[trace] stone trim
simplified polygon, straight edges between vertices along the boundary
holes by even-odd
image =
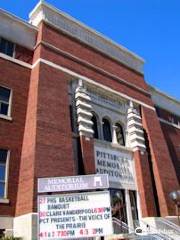
[[[32,69],[32,65],[24,62],[20,60],[14,58],[2,53],[0,53],[0,58],[2,58],[9,61],[19,65],[27,68]]]
[[[140,73],[143,74],[143,70],[144,60],[124,47],[116,43],[95,30],[93,30],[75,19],[43,1],[40,1],[29,15],[30,21],[33,25],[38,26],[41,21],[43,21],[54,26],[58,29],[79,40],[90,46],[103,52],[111,57],[115,58],[115,59],[131,68]]]
[[[178,116],[180,116],[180,101],[176,99],[172,98],[174,97],[169,96],[165,93],[164,93],[157,89],[149,85],[149,91],[151,95],[152,100],[157,107],[164,109],[169,112],[174,114]]]
[[[49,43],[44,41],[40,41],[36,46],[35,48],[37,48],[40,44],[44,45],[44,46],[49,48],[58,53],[67,57],[72,60],[82,64],[102,74],[114,79],[115,80],[119,82],[121,82],[126,85],[137,90],[150,97],[151,95],[150,93],[142,88],[135,85],[136,84],[131,83],[124,79],[119,77],[118,76],[107,71],[90,63],[85,60],[83,60],[67,52],[60,49]]]
[[[36,37],[38,30],[36,27],[11,14],[1,9],[0,10],[0,36],[8,40],[18,44],[27,48],[33,50],[34,47],[36,42]]]
[[[9,202],[9,199],[5,198],[0,198],[0,203],[7,204],[9,204],[10,200]]]
[[[157,118],[159,119],[159,121],[171,126],[172,127],[176,127],[174,128],[180,129],[180,124],[179,126],[170,122],[167,121],[161,118]]]
[[[59,70],[68,74],[76,78],[77,79],[81,79],[86,82],[91,84],[98,88],[105,89],[103,90],[107,91],[112,94],[116,94],[118,96],[127,100],[133,101],[133,102],[141,105],[145,107],[154,111],[155,111],[155,109],[154,107],[147,104],[141,101],[127,95],[119,92],[110,88],[91,79],[77,73],[62,66],[51,62],[42,58],[39,58],[32,66],[32,68],[36,67],[39,63],[43,63],[49,66]]]
[[[83,85],[83,84],[82,80],[79,80],[79,83],[76,89],[75,94],[76,104],[77,114],[77,118],[79,134],[89,138],[89,137],[93,137],[94,132],[92,128],[93,123],[91,119],[92,115],[92,113],[91,98],[90,98],[86,89]]]
[[[144,151],[146,150],[145,142],[143,128],[141,116],[137,113],[136,109],[134,109],[133,104],[131,101],[130,104],[127,114],[127,124],[128,138],[128,142],[129,146],[133,149],[133,151],[139,150]]]

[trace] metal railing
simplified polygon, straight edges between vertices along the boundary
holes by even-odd
[[[143,240],[173,240],[175,239],[180,240],[180,227],[173,223],[165,219],[160,218],[156,218],[156,224],[157,228],[148,222],[148,223],[142,220],[139,222],[138,220],[137,224],[135,221],[135,226],[142,226],[143,231],[141,235],[137,234],[134,229],[130,228],[126,223],[118,219],[113,217],[113,222],[114,234],[128,234],[129,239]]]
[[[134,229],[129,227],[126,223],[118,219],[113,217],[113,222],[114,234],[128,234],[128,239],[143,240],[165,240],[167,239],[163,237],[165,236],[160,236],[159,234],[155,234],[141,235],[141,236],[136,234]],[[138,226],[139,226],[139,222],[137,223],[138,224],[134,223]],[[168,238],[167,240],[169,240]]]
[[[120,234],[134,232],[134,229],[129,228],[129,226],[124,222],[114,217],[112,218],[114,233],[116,234]]]
[[[176,224],[168,220],[163,218],[164,219],[160,218],[159,221],[166,225],[175,231],[176,233],[180,235],[180,226],[179,226]]]
[[[147,233],[152,234],[155,236],[159,237],[159,239],[170,240],[174,240],[174,238],[173,238],[167,234],[167,230],[166,232],[161,229],[162,228],[157,228],[148,222],[148,223],[142,220],[140,222],[142,227],[143,226],[148,226],[147,229]],[[158,220],[156,218],[156,224]]]

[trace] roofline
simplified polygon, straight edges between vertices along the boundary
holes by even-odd
[[[89,27],[83,23],[66,13],[60,10],[43,0],[40,0],[34,8],[29,14],[29,18],[36,12],[41,5],[43,5],[48,8],[56,12],[56,13],[61,15],[66,18],[72,22],[73,22],[79,25],[79,26],[84,28],[93,34],[97,35],[97,36],[102,38],[109,43],[117,47],[121,50],[128,53],[129,54],[134,58],[140,61],[144,64],[145,62],[145,60],[141,57],[134,53],[128,49],[117,43],[111,39],[99,32]]]
[[[155,87],[150,85],[148,85],[150,89],[158,93],[164,97],[167,98],[172,101],[180,105],[180,100],[178,100],[175,98],[167,94]]]
[[[27,27],[32,29],[33,30],[38,31],[38,28],[35,26],[34,26],[26,21],[22,19],[11,13],[10,13],[7,11],[1,8],[0,9],[0,14],[3,14],[15,21],[18,22],[23,25]]]

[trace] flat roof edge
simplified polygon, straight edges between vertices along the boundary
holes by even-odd
[[[110,39],[99,32],[89,27],[72,17],[46,2],[41,0],[30,13],[29,15],[30,21],[33,25],[34,24],[33,20],[37,17],[35,16],[42,11],[42,19],[40,20],[49,21],[51,18],[50,22],[58,27],[58,23],[60,28],[63,26],[60,26],[60,21],[66,21],[65,25],[66,24],[68,24],[75,28],[77,28],[77,32],[84,31],[79,37],[77,33],[73,35],[75,38],[82,37],[83,34],[89,35],[93,38],[94,42],[88,43],[88,41],[84,42],[93,47],[93,44],[95,44],[95,41],[99,41],[99,45],[103,44],[108,46],[103,46],[105,50],[107,47],[112,48],[113,52],[117,51],[116,55],[126,55],[126,64],[124,59],[124,61],[120,61],[120,58],[117,60],[127,65],[127,67],[130,61],[133,67],[129,66],[142,74],[144,73],[143,68],[144,63],[144,59],[140,57],[136,54],[119,44]],[[50,11],[55,13],[59,18],[59,22],[58,22],[57,18],[56,18],[53,23],[53,13],[50,17],[49,15]],[[112,55],[106,51],[107,55]],[[67,30],[71,33],[72,33],[69,29]],[[48,13],[46,12],[49,11]]]
[[[0,9],[0,14],[2,14],[12,19],[13,20],[14,20],[23,25],[37,32],[38,30],[39,29],[35,26],[26,21],[15,15],[11,13],[10,13],[7,11],[1,8]]]
[[[151,85],[148,85],[151,90],[158,93],[159,94],[164,97],[180,105],[180,100],[176,99],[176,98],[169,95],[161,90],[160,90],[157,88]]]

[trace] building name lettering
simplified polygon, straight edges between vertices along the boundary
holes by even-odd
[[[109,175],[110,187],[112,183],[114,183],[120,188],[135,189],[134,168],[132,156],[132,154],[127,152],[128,153],[123,153],[119,150],[113,149],[113,148],[95,147],[95,154],[96,172],[99,174],[107,174]]]

